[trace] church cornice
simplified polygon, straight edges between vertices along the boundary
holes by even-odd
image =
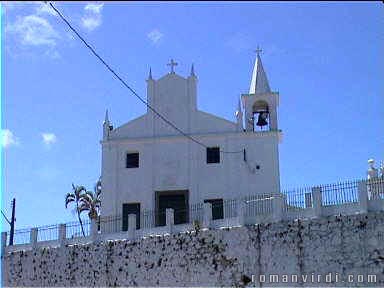
[[[282,138],[283,134],[282,130],[274,130],[270,131],[246,132],[233,132],[211,133],[201,133],[189,134],[193,137],[198,140],[210,139],[215,138],[224,138],[228,137],[235,138],[251,138],[274,137],[278,137],[280,142]],[[101,145],[113,144],[117,145],[121,144],[134,143],[149,143],[155,141],[167,142],[176,141],[190,141],[185,136],[181,135],[165,135],[163,136],[146,137],[128,138],[120,138],[110,139],[106,141],[100,141]]]

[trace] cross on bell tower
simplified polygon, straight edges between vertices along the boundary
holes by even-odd
[[[269,85],[268,79],[263,67],[260,54],[261,54],[262,50],[258,45],[255,51],[256,55],[250,86],[248,94],[242,94],[242,101],[244,109],[246,131],[252,131],[256,132],[264,130],[264,127],[271,131],[278,131],[277,114],[277,109],[279,102],[279,97],[278,92],[272,92]]]
[[[176,61],[175,63],[173,59],[172,59],[169,61],[171,62],[166,65],[171,67],[170,75],[171,74],[175,74],[174,70],[174,66],[177,66],[178,64]]]

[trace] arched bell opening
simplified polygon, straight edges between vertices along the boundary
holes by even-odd
[[[258,100],[260,101],[255,102],[252,108],[252,112],[253,130],[256,131],[266,131],[270,130],[270,112],[268,104],[266,101]]]

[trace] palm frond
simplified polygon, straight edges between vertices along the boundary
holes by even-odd
[[[75,192],[74,192],[76,196],[77,199],[80,199],[82,194],[85,193],[86,189],[84,186],[76,186]]]
[[[94,193],[91,191],[86,191],[84,195],[84,196],[87,195],[86,197],[89,197],[90,199],[94,199]]]
[[[89,211],[89,206],[83,204],[81,205],[80,205],[78,209],[79,213],[81,213],[85,211]]]
[[[99,199],[101,195],[101,190],[97,190],[99,191],[96,191],[96,198],[98,198]]]
[[[101,192],[102,185],[101,180],[101,178],[99,178],[99,179],[96,183],[94,187],[94,190],[96,193]]]
[[[65,197],[65,199],[68,199],[75,198],[75,195],[72,193],[67,193]]]
[[[101,204],[101,184],[100,179],[96,184],[94,188],[94,192],[90,191],[87,191],[85,187],[80,185],[75,186],[72,182],[72,186],[73,192],[71,193],[67,193],[66,198],[66,207],[71,202],[76,202],[78,206],[75,210],[80,214],[84,212],[88,211],[88,215],[90,219],[96,219],[99,215]]]
[[[73,202],[74,200],[75,202],[75,195],[72,193],[67,193],[65,199],[65,208],[67,208],[69,203]]]
[[[93,201],[93,197],[90,195],[86,193],[87,194],[82,194],[79,200],[80,203],[86,203],[87,205],[91,205],[91,204]]]

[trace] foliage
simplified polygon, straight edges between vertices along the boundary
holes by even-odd
[[[83,194],[81,196],[79,204],[79,211],[80,213],[88,211],[88,215],[91,220],[97,220],[97,219],[99,215],[101,203],[101,188],[100,181],[98,181],[94,188],[94,192],[88,191],[87,191]]]
[[[81,228],[83,236],[85,236],[85,234],[82,221],[80,215],[80,211],[79,207],[81,202],[80,203],[81,200],[84,196],[86,192],[86,188],[83,186],[75,186],[73,183],[72,185],[72,189],[73,191],[66,194],[65,201],[65,208],[68,208],[68,205],[71,203],[75,203],[76,205],[76,210],[78,218]]]
[[[85,190],[87,189],[83,186],[76,186],[72,183],[72,192],[66,194],[65,201],[65,208],[67,208],[70,203],[76,203],[76,210],[78,218],[81,228],[83,236],[85,236],[85,234],[81,217],[81,212],[88,212],[88,216],[91,220],[95,220],[98,218],[100,210],[101,202],[100,195],[101,197],[101,184],[100,179],[96,184],[94,188],[94,192]]]

